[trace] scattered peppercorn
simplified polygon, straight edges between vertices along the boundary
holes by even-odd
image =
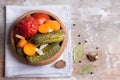
[[[81,61],[78,62],[81,63]]]
[[[77,36],[80,37],[80,35]]]
[[[81,42],[77,43],[80,44],[81,44]]]
[[[74,23],[73,26],[76,26]]]
[[[93,74],[93,72],[89,73],[92,74]]]
[[[99,49],[97,46],[96,49]]]
[[[86,39],[84,42],[87,43]]]
[[[56,68],[61,69],[59,68],[64,68],[66,66],[66,62],[62,60],[60,60],[56,62],[54,66]]]

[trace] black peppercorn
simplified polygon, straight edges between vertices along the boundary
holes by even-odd
[[[75,24],[72,25],[75,26]]]
[[[77,43],[80,44],[81,44],[81,42]]]
[[[80,37],[80,35],[77,36]]]

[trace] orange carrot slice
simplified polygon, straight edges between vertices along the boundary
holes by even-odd
[[[23,50],[26,55],[31,56],[35,55],[36,49],[35,45],[31,44],[32,43],[28,43],[24,46]]]
[[[44,24],[42,24],[38,27],[38,31],[42,33],[46,33],[50,30],[49,29],[48,25]]]
[[[38,31],[42,33],[47,33],[51,31],[49,30],[56,31],[54,30],[59,30],[60,29],[60,25],[58,21],[54,20],[48,20],[43,24],[42,24],[38,27]]]
[[[60,29],[60,25],[58,21],[54,20],[49,20],[45,23],[49,26],[49,28],[54,31],[56,30],[59,30]]]
[[[26,42],[25,38],[23,38],[18,42],[17,47],[23,48],[25,45],[26,43],[27,45],[27,40]]]

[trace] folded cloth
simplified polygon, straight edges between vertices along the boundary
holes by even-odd
[[[71,43],[71,26],[70,28],[71,24],[70,25],[71,12],[70,5],[43,5],[41,6],[34,7],[28,6],[30,7],[26,6],[6,6],[6,31],[5,48],[5,77],[68,77],[72,75],[72,60]],[[12,54],[12,52],[9,46],[11,45],[10,42],[9,33],[12,26],[19,17],[25,13],[29,11],[31,11],[32,10],[45,10],[50,12],[54,14],[59,17],[65,26],[67,31],[68,38],[67,45],[63,53],[57,60],[50,64],[42,66],[33,66],[25,64],[22,63],[15,58]],[[66,67],[62,69],[57,69],[53,67],[53,64],[59,60],[61,60],[62,59],[66,61]]]

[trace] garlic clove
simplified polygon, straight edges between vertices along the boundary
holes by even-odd
[[[87,57],[89,61],[96,61],[98,59],[99,55],[97,52],[88,52],[86,56]]]
[[[24,37],[20,35],[17,34],[14,36],[20,39],[23,39]]]
[[[44,48],[49,44],[43,44],[45,45],[41,45],[40,48],[36,48],[36,52],[40,55],[44,55],[43,51],[41,50]]]

